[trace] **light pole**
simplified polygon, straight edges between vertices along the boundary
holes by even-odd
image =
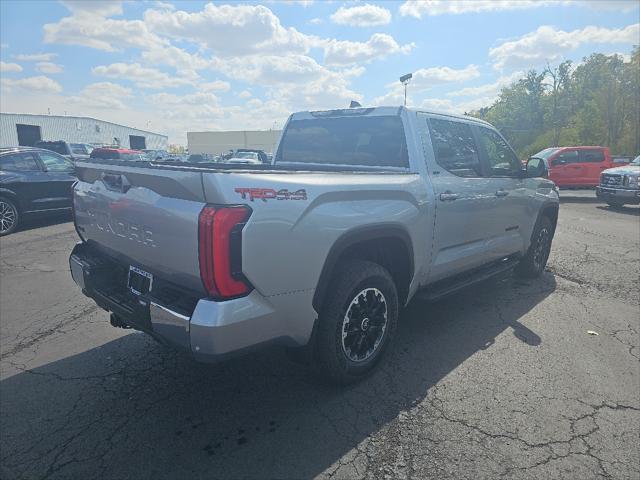
[[[400,81],[404,86],[404,106],[406,106],[407,102],[407,85],[412,77],[412,73],[408,73],[400,77]]]

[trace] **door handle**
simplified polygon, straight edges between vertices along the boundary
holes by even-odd
[[[509,193],[508,191],[502,190],[497,190],[495,194],[496,197],[506,197]]]
[[[458,195],[449,191],[440,194],[439,197],[441,201],[452,201],[457,199]]]

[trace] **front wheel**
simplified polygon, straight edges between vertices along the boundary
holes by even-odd
[[[332,280],[332,286],[326,297],[320,313],[314,355],[314,368],[317,373],[334,383],[345,384],[357,381],[372,371],[378,364],[391,343],[397,326],[398,312],[398,294],[393,279],[387,270],[376,263],[360,260],[349,260],[339,270]]]
[[[10,200],[6,198],[0,198],[0,236],[7,235],[13,232],[17,228],[19,220],[19,214],[16,205]]]
[[[542,274],[546,265],[550,252],[554,229],[550,220],[547,216],[543,216],[540,220],[533,233],[530,248],[520,262],[516,270],[522,276],[532,278],[537,277]]]

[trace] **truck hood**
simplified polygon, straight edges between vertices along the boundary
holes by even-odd
[[[602,173],[612,174],[625,175],[640,175],[640,166],[625,165],[625,166],[616,167],[604,170]]]

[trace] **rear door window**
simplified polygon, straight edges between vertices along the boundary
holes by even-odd
[[[605,156],[603,151],[599,149],[594,149],[592,150],[583,150],[580,152],[582,157],[581,161],[588,163],[600,163],[605,161]]]
[[[0,157],[0,169],[7,171],[39,171],[41,170],[34,155],[28,152],[22,153],[10,154]]]
[[[477,146],[472,131],[471,126],[467,123],[433,118],[428,120],[436,162],[443,168],[455,175],[462,177],[482,177],[482,171]]]
[[[284,133],[280,146],[276,163],[285,162],[315,164],[409,168],[404,128],[400,116],[383,116],[361,117],[349,117],[317,118],[290,121]]]
[[[569,150],[561,153],[555,158],[552,160],[551,165],[554,166],[558,166],[567,164],[578,163],[580,162],[578,151],[576,150]]]
[[[43,152],[39,152],[38,154],[41,160],[45,164],[46,170],[51,172],[58,171],[69,171],[73,169],[73,163],[64,157],[51,153]]]

